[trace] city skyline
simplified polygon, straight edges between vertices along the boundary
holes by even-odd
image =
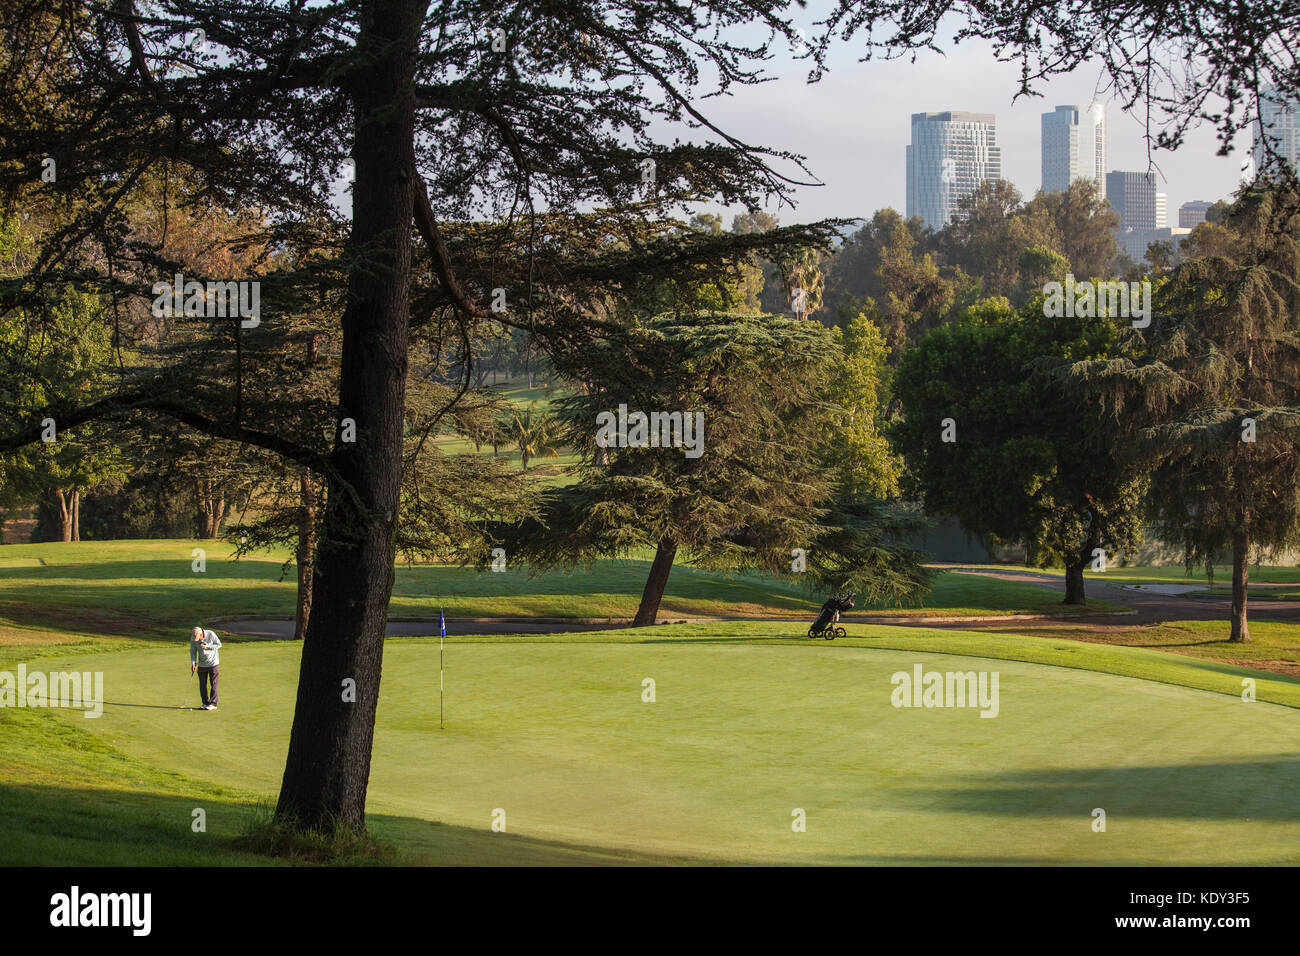
[[[925,50],[915,61],[879,61],[861,64],[843,55],[831,58],[830,70],[820,83],[806,84],[807,64],[773,50],[772,82],[708,102],[707,116],[725,131],[745,141],[807,155],[809,169],[826,185],[795,187],[798,208],[767,206],[784,224],[836,217],[869,217],[880,208],[906,209],[905,150],[910,141],[912,113],[946,111],[995,113],[1003,177],[1030,199],[1041,185],[1041,116],[1061,104],[1101,104],[1106,112],[1107,170],[1146,171],[1149,166],[1142,117],[1124,112],[1099,79],[1099,65],[1086,63],[1069,74],[1039,85],[1040,96],[1011,101],[1020,77],[1014,64],[995,62],[986,43],[972,42],[948,49],[944,55]],[[1159,191],[1166,193],[1170,213],[1187,201],[1225,199],[1239,186],[1242,162],[1251,155],[1251,132],[1238,133],[1229,156],[1216,156],[1219,145],[1212,127],[1203,125],[1189,129],[1183,146],[1174,152],[1152,150]],[[807,180],[787,163],[776,166],[796,179]]]
[[[1061,192],[1078,180],[1092,181],[1120,218],[1116,239],[1128,257],[1140,262],[1150,241],[1171,240],[1178,247],[1179,236],[1188,232],[1182,221],[1185,207],[1195,207],[1195,200],[1179,206],[1179,224],[1170,224],[1168,194],[1159,188],[1156,172],[1107,169],[1105,106],[1095,102],[1085,106],[1073,104],[1060,105],[1041,115],[1041,191]],[[960,202],[985,181],[1002,179],[1002,154],[997,142],[997,115],[949,110],[911,114],[911,139],[905,154],[907,191],[904,215],[921,219],[926,227],[938,231],[960,217]],[[1267,117],[1269,133],[1293,163],[1297,144],[1296,111],[1279,104]],[[1256,132],[1254,154],[1260,156],[1260,134]]]

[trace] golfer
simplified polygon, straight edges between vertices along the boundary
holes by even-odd
[[[222,643],[215,632],[195,626],[192,632],[190,647],[191,668],[193,673],[197,672],[202,709],[211,711],[217,709],[218,699],[219,664],[219,649]]]

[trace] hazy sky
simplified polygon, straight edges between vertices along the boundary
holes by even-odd
[[[817,84],[806,83],[807,67],[782,51],[769,65],[769,73],[779,78],[757,87],[736,88],[733,96],[704,100],[700,105],[721,128],[743,140],[803,154],[824,186],[799,189],[797,210],[783,209],[777,213],[784,224],[837,216],[868,216],[886,205],[905,211],[905,148],[910,140],[910,115],[915,112],[957,110],[995,114],[1005,176],[1029,198],[1041,185],[1041,114],[1063,104],[1089,104],[1100,87],[1099,100],[1107,106],[1107,170],[1143,171],[1149,166],[1141,116],[1124,113],[1109,97],[1099,63],[1089,63],[1043,87],[1043,98],[1022,98],[1012,106],[1018,75],[1017,64],[997,63],[988,44],[968,42],[939,54],[924,51],[914,64],[905,59],[858,64],[848,49],[835,55],[830,72]],[[1151,158],[1157,168],[1158,190],[1168,194],[1169,224],[1177,226],[1177,206],[1188,200],[1225,198],[1237,187],[1242,161],[1249,155],[1250,134],[1240,134],[1230,157],[1216,157],[1217,142],[1211,126],[1194,129],[1178,152],[1154,152]]]

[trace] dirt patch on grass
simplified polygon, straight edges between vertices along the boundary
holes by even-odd
[[[154,626],[120,613],[104,610],[94,610],[83,607],[65,608],[54,605],[35,605],[12,601],[0,601],[0,625],[8,623],[18,628],[63,632],[63,640],[69,631],[79,635],[126,637],[160,637]]]
[[[1095,643],[1128,644],[1135,646],[1159,646],[1149,643],[1140,643],[1132,640],[1133,634],[1149,628],[1135,626],[1131,623],[1116,623],[1090,622],[1083,624],[1060,618],[1051,619],[1039,618],[1014,621],[973,621],[947,625],[965,630],[1018,634],[1040,638],[1055,638]],[[1156,624],[1149,627],[1154,630]]]
[[[35,508],[25,513],[20,512],[21,517],[12,517],[0,524],[0,543],[7,544],[28,543],[36,525]]]
[[[83,639],[67,632],[40,628],[27,627],[6,621],[0,620],[0,644],[6,647],[27,646],[39,646],[55,644],[80,643]]]
[[[1084,626],[1055,622],[1033,623],[990,622],[982,624],[961,625],[964,630],[985,630],[1038,638],[1059,639],[1159,650],[1199,659],[1270,672],[1291,677],[1300,677],[1300,652],[1294,657],[1273,657],[1243,658],[1239,656],[1240,645],[1234,645],[1219,636],[1210,637],[1172,622],[1136,626],[1132,624],[1091,622]],[[1269,647],[1272,654],[1289,653],[1286,648]]]
[[[1288,676],[1300,678],[1300,663],[1294,660],[1278,659],[1246,659],[1212,658],[1232,665],[1268,671]]]

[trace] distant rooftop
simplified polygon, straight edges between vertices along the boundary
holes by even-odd
[[[992,125],[996,125],[996,115],[988,113],[978,113],[959,111],[945,111],[941,112],[931,112],[915,113],[911,115],[912,122],[918,121],[965,122],[982,123]]]

